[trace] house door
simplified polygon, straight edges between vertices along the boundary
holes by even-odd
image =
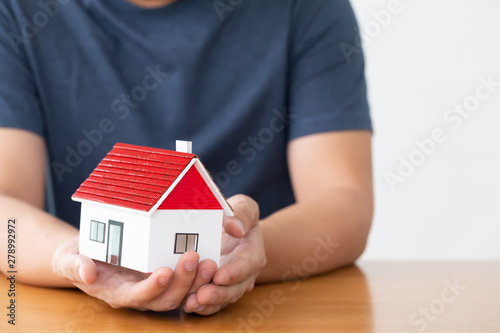
[[[123,236],[123,223],[115,221],[109,220],[108,240],[107,253],[107,262],[116,265],[121,265],[122,242]]]

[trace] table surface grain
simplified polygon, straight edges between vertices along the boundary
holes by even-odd
[[[349,332],[449,332],[500,333],[500,262],[362,262],[362,263],[309,279],[258,286],[238,302],[229,306],[218,314],[208,317],[186,314],[178,310],[164,313],[144,312],[127,309],[113,309],[104,303],[75,290],[37,288],[20,284],[16,284],[16,326],[7,324],[9,282],[3,275],[0,284],[1,315],[0,332],[127,332],[131,331],[162,332]]]

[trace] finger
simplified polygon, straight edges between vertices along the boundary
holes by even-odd
[[[198,314],[203,316],[207,316],[212,315],[216,313],[225,308],[228,304],[222,304],[218,305],[210,306],[205,306],[202,310],[195,312]]]
[[[229,286],[218,286],[213,284],[209,284],[201,287],[196,294],[196,302],[200,305],[211,306],[224,304],[229,303],[233,303],[240,299],[245,293],[251,291],[254,285],[254,280],[248,280],[238,284]]]
[[[171,280],[164,292],[151,302],[149,304],[149,308],[155,311],[168,311],[177,308],[182,302],[192,286],[196,276],[199,258],[199,254],[192,251],[190,251],[183,254],[179,260],[176,267]]]
[[[95,282],[97,275],[97,269],[93,261],[89,258],[83,255],[78,254],[79,237],[77,236],[69,241],[60,246],[54,253],[52,259],[52,264],[54,273],[59,276],[67,279],[75,283],[81,283],[89,285]]]
[[[210,315],[215,313],[219,311],[224,308],[227,304],[207,305],[203,305],[198,303],[196,299],[196,294],[192,294],[187,298],[186,302],[183,307],[184,312],[189,313],[196,313],[200,315]]]
[[[144,307],[152,300],[158,296],[166,289],[168,284],[171,280],[173,275],[173,271],[168,267],[164,267],[158,269],[154,272],[147,278],[133,285],[129,290],[126,297],[125,304],[130,304],[130,306],[136,308],[140,308]]]
[[[262,265],[247,257],[240,256],[242,257],[238,257],[230,263],[220,268],[215,274],[213,278],[213,283],[217,285],[225,286],[232,285],[239,283],[246,280],[260,270]]]
[[[195,293],[201,286],[210,283],[217,269],[217,264],[212,260],[207,259],[200,262],[198,265],[197,273],[194,281],[188,293],[189,294]]]
[[[228,201],[233,208],[234,216],[224,216],[224,230],[231,236],[239,238],[243,237],[254,225],[258,223],[259,217],[259,206],[254,200],[247,196],[243,195],[236,195],[228,199]]]
[[[195,292],[187,297],[183,307],[184,312],[189,313],[193,313],[193,312],[197,313],[205,308],[205,305],[199,304],[197,300],[197,296]]]

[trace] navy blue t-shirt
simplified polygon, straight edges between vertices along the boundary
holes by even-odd
[[[372,130],[367,103],[363,56],[359,49],[346,55],[341,45],[359,45],[355,18],[348,0],[261,0],[243,1],[181,0],[160,9],[142,9],[124,0],[44,0],[38,1],[4,0],[0,2],[0,126],[24,129],[40,135],[46,141],[56,216],[78,227],[80,206],[69,198],[116,142],[171,149],[175,149],[175,139],[193,141],[193,153],[198,154],[226,196],[242,193],[253,197],[260,204],[262,218],[294,202],[286,158],[286,144],[295,138],[321,132],[358,129]]]

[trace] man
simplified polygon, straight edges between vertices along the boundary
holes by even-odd
[[[166,311],[183,304],[184,311],[208,315],[216,312],[253,288],[254,283],[306,277],[352,263],[364,250],[372,218],[371,125],[367,107],[363,57],[359,48],[345,55],[341,45],[357,43],[358,34],[355,19],[348,0],[219,1],[197,0],[57,0],[27,1],[5,0],[0,5],[0,208],[2,222],[13,216],[18,219],[20,281],[41,286],[75,286],[113,306]],[[69,200],[72,193],[116,142],[172,149],[175,139],[190,140],[235,210],[235,218],[225,218],[221,267],[217,268],[213,261],[200,261],[196,252],[185,252],[174,271],[162,267],[149,276],[96,261],[78,254],[79,205]],[[53,189],[54,216],[44,212],[46,184]],[[0,229],[3,244],[7,243],[6,228]],[[45,183],[46,164],[50,175],[50,184]],[[1,272],[7,272],[6,262],[0,261]]]

